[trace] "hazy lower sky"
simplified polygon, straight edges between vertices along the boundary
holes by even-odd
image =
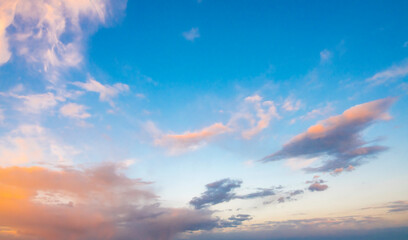
[[[408,1],[371,1],[185,0],[174,1],[118,0],[0,0],[0,240],[11,240],[171,240],[370,239],[408,239]]]

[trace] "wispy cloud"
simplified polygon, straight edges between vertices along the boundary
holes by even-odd
[[[129,91],[129,86],[125,84],[121,83],[117,83],[112,85],[107,85],[109,84],[104,85],[91,77],[90,76],[86,82],[76,82],[72,83],[72,84],[90,92],[94,92],[99,94],[99,99],[100,101],[104,101],[109,103],[113,106],[114,104],[112,100],[112,99],[116,97],[121,93]]]
[[[375,145],[367,146],[368,143],[362,139],[361,132],[369,126],[378,121],[383,120],[388,120],[391,118],[386,112],[394,102],[395,98],[386,98],[362,104],[353,107],[345,111],[340,115],[334,116],[319,122],[315,125],[309,127],[307,131],[294,137],[278,151],[262,159],[263,162],[274,161],[299,157],[306,159],[325,156],[330,156],[333,158],[324,162],[322,166],[314,168],[306,168],[307,171],[323,171],[333,171],[339,168],[355,167],[361,164],[361,159],[370,156],[374,156],[380,152],[386,150],[386,147]]]
[[[42,63],[44,72],[48,72],[52,69],[77,66],[82,60],[83,43],[89,33],[99,25],[104,24],[113,17],[113,14],[123,9],[127,1],[120,1],[100,0],[94,1],[90,0],[78,1],[67,0],[57,1],[42,1],[14,0],[6,0],[0,2],[0,65],[8,62],[11,56],[22,56],[29,62],[38,63]],[[51,81],[58,81],[53,72]],[[85,29],[81,24],[83,21],[88,22]],[[12,25],[13,31],[7,29]]]
[[[401,62],[390,67],[389,68],[375,74],[371,77],[365,80],[368,82],[374,85],[379,85],[387,83],[396,79],[402,78],[408,75],[408,59],[406,59]]]
[[[299,110],[302,104],[303,103],[299,100],[294,99],[291,95],[290,97],[286,98],[282,106],[282,108],[286,111],[290,111],[288,112],[295,111]]]
[[[185,39],[189,41],[194,41],[195,39],[200,37],[199,28],[192,28],[192,29],[186,32],[182,32],[184,33],[182,34]]]

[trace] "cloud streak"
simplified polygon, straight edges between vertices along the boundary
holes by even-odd
[[[391,118],[387,111],[396,99],[394,98],[386,98],[358,105],[348,109],[340,115],[334,116],[319,122],[315,125],[309,127],[307,131],[295,136],[278,151],[262,159],[263,162],[267,162],[300,157],[306,159],[318,157],[332,157],[318,167],[311,167],[305,168],[306,171],[313,172],[320,172],[333,171],[339,168],[348,168],[350,165],[354,167],[362,164],[362,159],[375,155],[387,149],[387,147],[376,145],[372,145],[368,146],[369,142],[363,140],[361,134],[364,129],[378,121],[388,120]]]

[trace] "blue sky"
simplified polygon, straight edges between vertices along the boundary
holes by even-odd
[[[408,75],[408,3],[404,1],[215,1],[211,0],[155,1],[110,1],[42,0],[35,3],[25,0],[5,0],[0,2],[0,188],[0,222],[0,239],[88,239],[92,238],[115,239],[296,239],[300,237],[344,239],[357,236],[375,239],[377,232],[400,239],[407,237],[408,185],[407,169]],[[55,216],[67,217],[56,224]]]

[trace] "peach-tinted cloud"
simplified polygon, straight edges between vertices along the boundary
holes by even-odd
[[[296,100],[292,97],[287,97],[289,98],[286,98],[282,106],[282,108],[286,111],[295,111],[299,110],[302,104],[300,100]]]
[[[77,154],[79,151],[72,147],[65,144],[60,140],[55,137],[46,129],[38,125],[22,125],[0,137],[0,166],[19,165],[40,163],[59,164],[71,164],[73,155]]]
[[[188,150],[192,150],[196,149],[202,145],[206,144],[209,140],[216,136],[230,131],[230,129],[226,126],[221,123],[216,123],[197,131],[192,132],[188,131],[182,134],[166,134],[154,140],[155,145],[161,146],[165,147],[169,149],[170,153],[175,154]]]
[[[96,167],[82,170],[76,169],[48,169],[40,167],[14,167],[0,168],[0,226],[6,227],[9,233],[13,233],[16,239],[42,239],[46,240],[63,239],[71,240],[94,239],[129,239],[135,236],[141,239],[152,240],[170,240],[179,232],[222,227],[217,219],[211,217],[212,212],[204,210],[200,211],[188,209],[164,208],[159,206],[156,202],[156,196],[148,188],[149,184],[136,179],[129,178],[121,173],[121,165],[113,164],[106,164]],[[0,236],[6,234],[2,232]]]
[[[332,171],[338,168],[346,168],[350,165],[357,166],[361,164],[361,159],[365,157],[372,156],[388,148],[376,145],[371,146],[367,146],[368,143],[362,139],[361,132],[369,126],[377,121],[384,120],[388,120],[392,117],[386,112],[396,99],[392,98],[386,98],[354,106],[345,111],[340,115],[331,117],[325,120],[319,122],[315,125],[309,127],[307,131],[292,138],[289,142],[284,145],[282,149],[264,158],[264,162],[300,157],[307,159],[322,156],[332,156],[333,158],[325,162],[322,166],[315,168],[307,168],[308,171]]]
[[[72,118],[82,119],[89,118],[91,115],[87,112],[86,111],[87,107],[83,105],[81,105],[74,103],[69,103],[67,104],[66,104],[60,108],[60,113],[64,116]]]
[[[163,134],[161,130],[156,127],[154,123],[150,122],[146,123],[144,127],[147,132],[154,138],[154,144],[168,149],[169,153],[174,154],[195,150],[205,145],[220,135],[228,133],[239,133],[243,139],[250,139],[268,127],[272,118],[280,118],[273,101],[263,101],[261,96],[255,94],[255,95],[244,98],[243,108],[241,111],[234,113],[226,124],[219,122],[195,131],[188,131],[178,134],[171,133]]]

